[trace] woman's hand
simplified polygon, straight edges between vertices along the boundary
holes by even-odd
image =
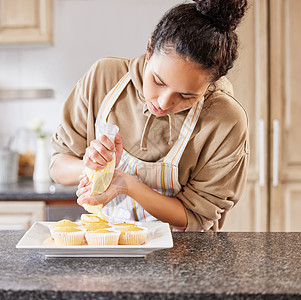
[[[87,148],[83,159],[85,166],[91,169],[100,170],[104,169],[108,162],[112,161],[112,157],[111,153],[115,151],[116,159],[116,168],[120,161],[122,154],[123,149],[122,138],[118,132],[115,137],[115,146],[110,140],[107,136],[103,135],[98,139],[93,140]]]
[[[131,175],[126,174],[119,170],[115,170],[112,181],[110,185],[106,191],[99,195],[95,196],[90,196],[91,189],[92,185],[89,181],[88,177],[85,175],[80,175],[80,182],[76,194],[78,197],[77,202],[79,205],[88,204],[95,205],[102,204],[104,206],[114,199],[117,195],[122,194],[127,194],[127,190],[128,190],[126,181],[126,177]]]

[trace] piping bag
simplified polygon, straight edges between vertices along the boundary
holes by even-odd
[[[116,161],[115,152],[113,152],[112,155],[113,159],[109,162],[107,164],[105,168],[101,170],[94,170],[87,167],[84,169],[84,173],[88,176],[90,182],[92,182],[92,186],[90,196],[95,196],[101,194],[106,191],[110,184],[112,180],[114,173]],[[118,126],[109,124],[102,121],[98,119],[96,123],[96,136],[100,136],[100,134],[105,135],[109,138],[112,143],[114,143],[115,137],[119,130]],[[102,214],[101,210],[103,205],[101,204],[97,205],[83,204],[84,209],[91,213],[93,213],[97,215],[103,219],[108,219]]]

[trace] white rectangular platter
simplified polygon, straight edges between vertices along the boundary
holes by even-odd
[[[44,242],[50,239],[50,234],[48,226],[54,222],[35,222],[20,240],[16,246],[19,249],[32,249],[43,253],[46,258],[55,257],[142,257],[156,250],[164,249],[173,247],[173,242],[169,224],[160,222],[142,222],[141,226],[148,228],[147,242],[142,245],[127,245],[105,246],[91,246],[87,245],[73,246],[58,246],[53,243],[46,243]]]

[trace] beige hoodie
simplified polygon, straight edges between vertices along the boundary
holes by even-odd
[[[182,189],[177,196],[183,204],[187,213],[188,223],[186,231],[211,230],[219,230],[223,224],[226,213],[241,197],[245,184],[249,159],[248,134],[248,123],[245,111],[233,96],[232,84],[223,76],[216,82],[214,91],[207,92],[201,114],[188,144],[179,163],[179,179]],[[124,149],[139,159],[151,162],[158,161],[164,158],[176,140],[188,110],[170,116],[156,117],[150,114],[146,106],[142,90],[145,61],[145,55],[134,59],[116,58],[105,58],[97,61],[76,85],[69,96],[64,106],[63,119],[52,139],[52,145],[55,151],[52,157],[52,163],[60,153],[67,153],[82,158],[86,148],[95,137],[94,126],[100,104],[104,97],[126,72],[130,72],[132,80],[123,91],[108,116],[108,122],[118,126],[123,140]]]

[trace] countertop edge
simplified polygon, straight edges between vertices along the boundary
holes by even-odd
[[[174,299],[201,299],[225,299],[300,299],[301,294],[294,294],[250,293],[188,293],[158,292],[154,293],[150,292],[130,292],[116,291],[105,292],[101,291],[97,292],[93,291],[63,291],[41,290],[6,290],[0,289],[0,299],[24,299],[24,297],[31,299],[41,298],[52,299],[92,299],[102,298],[109,299]]]

